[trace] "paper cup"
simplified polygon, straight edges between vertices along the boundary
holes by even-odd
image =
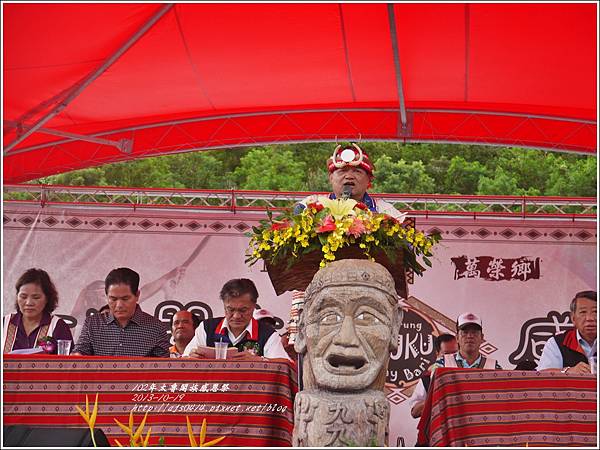
[[[227,357],[228,342],[215,342],[215,355],[216,359],[226,359]]]

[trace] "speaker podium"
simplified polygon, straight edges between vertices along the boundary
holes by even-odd
[[[89,428],[31,427],[25,425],[3,426],[3,447],[94,447],[91,437]],[[93,432],[98,447],[110,447],[109,442],[102,430],[97,429]]]

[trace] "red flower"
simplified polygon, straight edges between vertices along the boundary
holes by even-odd
[[[322,222],[318,229],[315,232],[320,233],[337,230],[336,229],[336,225],[334,220],[332,216],[328,215]]]
[[[271,230],[278,230],[285,229],[290,227],[290,222],[287,220],[285,220],[281,222],[273,222],[271,228]]]
[[[38,340],[38,346],[42,348],[45,353],[52,354],[56,354],[57,348],[57,344],[56,339],[50,336],[44,336]]]
[[[362,202],[358,202],[355,206],[355,208],[358,208],[364,210],[368,210],[368,209],[367,205]]]
[[[318,212],[324,209],[324,206],[318,202],[312,202],[307,205],[309,209],[310,208],[314,208]]]
[[[347,234],[354,236],[356,238],[358,238],[361,234],[365,233],[366,229],[364,223],[359,219],[355,217],[352,224],[349,229],[348,228]]]

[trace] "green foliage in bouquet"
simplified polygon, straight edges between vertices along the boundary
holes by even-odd
[[[254,227],[252,233],[247,234],[250,239],[246,262],[251,265],[262,259],[272,264],[284,261],[290,266],[299,258],[316,250],[322,251],[321,267],[336,259],[336,252],[341,248],[354,245],[359,247],[369,259],[374,260],[372,255],[375,250],[381,249],[391,261],[395,262],[397,253],[402,250],[405,269],[411,268],[417,275],[422,275],[426,268],[418,261],[419,257],[425,265],[431,267],[431,248],[442,238],[437,234],[427,235],[411,226],[403,223],[405,214],[397,218],[381,213],[373,213],[363,203],[350,199],[345,200],[337,199],[333,200],[326,197],[318,197],[315,202],[310,203],[300,214],[294,214],[288,210],[274,219],[271,211],[267,211],[268,219],[260,221],[260,226]]]

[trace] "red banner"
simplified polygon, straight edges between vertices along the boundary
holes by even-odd
[[[98,396],[98,412],[96,427],[103,430],[114,446],[114,439],[127,446],[128,438],[114,419],[128,425],[129,415],[133,411],[135,427],[139,425],[146,412],[148,416],[145,430],[152,426],[150,445],[157,445],[159,437],[163,437],[167,446],[189,446],[186,417],[190,418],[197,440],[203,418],[207,419],[207,440],[225,436],[220,445],[261,447],[274,446],[290,446],[293,427],[293,397],[297,390],[295,371],[288,362],[233,362],[209,360],[141,358],[70,357],[27,355],[5,355],[3,376],[4,392],[3,417],[5,425],[25,424],[35,426],[87,427],[86,423],[77,411],[76,405],[85,410],[86,394],[92,410],[96,392]]]
[[[558,375],[541,372],[521,371],[486,371],[474,369],[459,369],[439,368],[436,372],[431,388],[432,392],[426,403],[419,425],[419,443],[423,445],[449,447],[515,446],[523,447],[528,446],[595,446],[597,442],[597,380],[595,376],[570,374]]]

